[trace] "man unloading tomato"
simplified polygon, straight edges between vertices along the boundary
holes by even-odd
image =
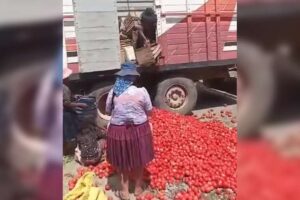
[[[141,24],[143,29],[143,33],[144,33],[146,38],[148,38],[151,44],[156,42],[156,34],[157,20],[157,16],[153,8],[147,8],[141,15]]]
[[[117,74],[117,79],[112,90],[109,93],[106,104],[106,112],[111,115],[110,124],[108,128],[107,141],[107,160],[118,170],[121,175],[121,183],[122,189],[116,195],[120,197],[120,199],[129,199],[129,174],[132,174],[135,181],[135,196],[139,196],[143,193],[142,182],[143,172],[144,168],[154,157],[153,142],[151,128],[148,118],[152,110],[152,106],[149,94],[145,88],[137,88],[134,84],[139,74],[136,69],[136,65],[132,63],[126,63],[121,65],[121,70]]]

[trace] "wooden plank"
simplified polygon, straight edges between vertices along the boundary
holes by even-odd
[[[74,0],[75,20],[76,34],[77,38],[78,52],[80,67],[80,72],[89,72],[105,70],[110,70],[115,69],[120,67],[120,46],[119,41],[118,18],[117,9],[115,0]]]
[[[169,56],[174,55],[182,55],[189,54],[189,52],[188,48],[184,49],[177,48],[179,49],[175,49],[171,51],[169,51],[167,52]]]
[[[120,69],[120,64],[119,60],[118,62],[113,61],[109,62],[101,61],[103,62],[88,63],[84,63],[84,67],[82,68],[81,66],[81,73],[89,72],[100,71],[104,71],[111,70]]]
[[[108,40],[110,39],[118,41],[119,37],[119,33],[116,32],[109,27],[100,27],[96,28],[79,29],[76,33],[78,42],[79,43],[83,41],[87,41],[102,40]]]
[[[163,0],[161,5],[163,6],[170,5],[186,5],[186,0]]]
[[[118,25],[118,20],[114,12],[91,12],[87,13],[83,12],[77,12],[76,15],[76,21],[75,23],[76,25],[79,29],[84,28],[102,27],[106,28],[107,27],[111,27],[111,29],[115,31],[114,29],[116,29],[113,27]]]
[[[170,51],[175,50],[179,48],[186,49],[188,48],[188,44],[184,44],[180,45],[181,46],[174,44],[176,45],[171,45],[171,44],[167,46],[167,50]]]
[[[192,61],[192,62],[196,62],[207,61],[207,56],[205,51],[204,53],[191,54],[193,55],[191,57]]]
[[[70,45],[66,45],[66,48],[67,52],[71,52],[72,50],[72,52],[77,51],[77,45],[76,44],[72,44]]]
[[[109,39],[107,40],[95,40],[81,41],[80,44],[80,50],[86,51],[87,50],[97,50],[113,48],[118,46],[119,42],[115,40]]]
[[[184,33],[178,33],[174,34],[168,34],[167,37],[168,40],[173,40],[182,39],[186,39],[188,36],[188,34]]]
[[[188,63],[189,61],[189,57],[186,53],[186,55],[182,55],[168,56],[166,59],[166,63],[169,64],[173,64]]]
[[[142,4],[149,3],[147,4],[151,3],[154,4],[154,0],[117,0],[117,3],[128,3],[126,2],[133,3],[138,3]]]
[[[170,44],[174,45],[175,44],[179,45],[177,44],[187,44],[188,42],[188,38],[181,38],[183,39],[169,40],[166,41],[168,45]]]
[[[129,4],[128,4],[126,3],[128,2],[118,2],[117,5],[117,9],[120,10],[131,10],[138,9],[136,10],[143,9],[144,9],[148,7],[153,7],[154,5],[154,3],[152,2],[143,3],[141,2],[129,2]],[[129,9],[128,6],[128,5],[129,5]]]
[[[114,0],[73,0],[73,2],[75,6],[75,10],[78,12],[115,12],[116,8],[116,1]]]
[[[73,4],[72,0],[63,0],[63,6],[68,5],[73,5]]]
[[[99,62],[99,64],[102,62],[108,62],[119,61],[120,56],[120,53],[116,54],[115,51],[115,49],[111,48],[109,49],[100,49],[92,50],[80,51],[80,62],[83,63],[90,63]]]
[[[64,5],[63,8],[63,13],[66,14],[73,14],[74,13],[73,6],[71,5]]]

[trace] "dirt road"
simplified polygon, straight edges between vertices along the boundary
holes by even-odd
[[[199,88],[199,94],[197,108],[193,111],[193,115],[197,116],[201,121],[210,120],[203,116],[204,115],[208,116],[211,113],[215,113],[214,119],[215,118],[223,122],[227,125],[231,127],[236,127],[236,122],[233,123],[233,118],[235,121],[237,110],[236,101],[223,95],[218,94],[214,92],[213,93]],[[76,172],[76,168],[80,166],[70,157],[65,157],[64,160],[64,195],[68,190],[68,181],[73,177]],[[107,179],[98,180],[98,185],[105,186],[108,181]],[[112,184],[118,184],[117,177],[112,177],[109,181],[111,185]],[[226,111],[232,113],[230,117],[226,116],[222,118],[222,109],[225,113]],[[108,195],[115,196],[109,190]],[[117,200],[119,198],[113,197]]]

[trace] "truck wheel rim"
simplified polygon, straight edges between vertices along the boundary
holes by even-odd
[[[105,120],[109,121],[111,117],[112,116],[106,115],[105,116],[105,111],[106,101],[108,94],[107,92],[106,94],[104,94],[100,96],[98,101],[97,110],[99,117]]]
[[[166,97],[166,103],[170,108],[174,109],[178,109],[184,106],[186,102],[186,98],[187,94],[185,90],[182,86],[176,85],[172,86],[167,90],[165,97]]]

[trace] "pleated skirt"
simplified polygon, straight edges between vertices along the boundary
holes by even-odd
[[[153,139],[150,127],[149,122],[144,123],[139,125],[129,124],[131,125],[115,125],[111,124],[108,129],[107,138],[107,158],[108,162],[112,164],[116,169],[123,171],[130,171],[139,168],[144,167],[154,158]]]

